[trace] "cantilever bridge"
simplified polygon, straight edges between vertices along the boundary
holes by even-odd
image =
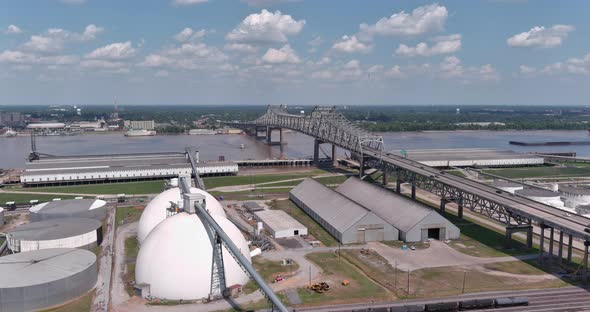
[[[554,255],[554,231],[558,231],[559,236],[557,250],[559,262],[564,258],[571,262],[573,238],[584,242],[584,257],[582,275],[586,279],[590,236],[585,230],[590,220],[580,215],[567,214],[556,208],[522,197],[505,192],[488,185],[452,175],[385,151],[382,137],[361,129],[349,121],[333,107],[315,107],[309,115],[288,113],[286,106],[269,106],[266,113],[253,122],[231,125],[253,130],[257,137],[261,131],[265,132],[266,141],[270,144],[272,131],[277,129],[281,132],[279,144],[282,142],[282,128],[289,129],[314,137],[314,160],[317,164],[319,144],[332,144],[332,159],[335,160],[335,148],[340,147],[356,155],[359,160],[361,176],[366,167],[371,167],[382,171],[384,185],[388,176],[396,177],[396,192],[400,193],[401,183],[411,184],[411,197],[415,199],[416,187],[439,196],[441,200],[440,209],[444,213],[446,203],[455,202],[458,207],[458,214],[461,219],[465,208],[504,223],[506,227],[506,236],[509,243],[513,233],[520,231],[527,232],[527,246],[533,246],[533,225],[539,226],[541,230],[539,259],[542,260],[545,252],[545,230],[549,231],[550,236],[548,250],[550,256]],[[567,246],[567,255],[563,255],[564,244]],[[564,236],[569,240],[564,243]]]

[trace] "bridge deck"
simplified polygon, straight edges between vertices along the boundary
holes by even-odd
[[[480,197],[496,203],[505,207],[517,215],[521,215],[574,236],[588,240],[590,237],[584,230],[590,222],[590,219],[579,215],[566,215],[564,211],[558,209],[529,199],[504,192],[498,193],[496,188],[457,176],[448,174],[441,174],[441,171],[421,164],[411,160],[387,153],[383,153],[382,160],[393,165],[429,178],[439,182],[459,189],[467,193],[475,194]],[[365,150],[365,154],[380,159],[381,151],[372,149]]]

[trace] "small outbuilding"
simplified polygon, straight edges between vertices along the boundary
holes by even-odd
[[[399,231],[399,239],[408,242],[417,242],[429,239],[435,239],[442,240],[459,238],[460,234],[459,228],[438,213],[434,210],[422,204],[402,196],[389,190],[377,185],[362,181],[356,177],[352,177],[336,188],[335,191],[368,210],[394,227]]]
[[[372,241],[397,240],[399,234],[397,229],[377,215],[330,188],[312,179],[306,179],[301,183],[290,191],[289,196],[291,200],[339,241],[344,244],[361,243]]]
[[[264,228],[273,235],[274,238],[282,238],[303,235],[307,235],[308,231],[306,227],[282,210],[262,210],[254,213],[255,217],[258,221],[263,223]]]

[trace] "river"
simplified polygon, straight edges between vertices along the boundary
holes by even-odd
[[[150,137],[126,137],[121,133],[97,134],[89,134],[74,136],[37,136],[37,150],[42,153],[58,155],[114,154],[183,151],[186,146],[192,146],[198,148],[202,160],[216,160],[223,155],[226,160],[278,158],[282,156],[293,157],[310,157],[313,152],[313,138],[294,132],[284,132],[284,140],[288,143],[282,147],[276,146],[268,146],[250,136],[232,135],[161,135]],[[577,141],[590,140],[587,131],[451,131],[447,132],[397,132],[383,133],[386,150],[401,149],[473,148],[491,148],[521,152],[575,152],[581,157],[590,157],[590,146],[519,146],[509,145],[508,141]],[[13,138],[0,137],[0,168],[23,168],[30,149],[30,139],[27,135]],[[329,154],[330,149],[327,144],[322,150]],[[244,144],[245,148],[241,149],[240,144]],[[321,157],[328,156],[321,152]]]

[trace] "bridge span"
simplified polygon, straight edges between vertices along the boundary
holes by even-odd
[[[317,107],[308,115],[288,113],[286,106],[274,106],[270,105],[264,115],[253,122],[241,124],[242,128],[253,128],[258,133],[261,128],[266,130],[266,137],[269,142],[273,130],[289,129],[314,137],[314,161],[318,161],[319,144],[332,144],[332,159],[335,160],[335,148],[339,147],[349,151],[356,156],[362,169],[370,167],[383,171],[383,184],[388,184],[387,177],[396,178],[396,192],[400,192],[401,183],[411,184],[411,197],[415,199],[416,187],[441,197],[440,210],[444,213],[445,205],[451,201],[458,205],[458,215],[461,219],[465,208],[498,221],[506,225],[506,237],[509,243],[513,233],[521,231],[527,233],[527,246],[533,246],[533,224],[541,228],[539,261],[543,261],[546,250],[551,257],[554,255],[554,235],[559,234],[557,253],[559,262],[564,258],[571,262],[573,239],[584,241],[584,257],[582,275],[585,281],[587,277],[588,249],[590,245],[590,233],[585,232],[590,220],[580,215],[568,214],[561,210],[523,197],[505,192],[494,187],[444,172],[397,155],[385,152],[383,137],[364,130],[349,121],[333,107]],[[548,249],[546,249],[545,230],[549,233]],[[564,243],[567,247],[567,254],[563,255]],[[360,170],[361,177],[364,170]]]

